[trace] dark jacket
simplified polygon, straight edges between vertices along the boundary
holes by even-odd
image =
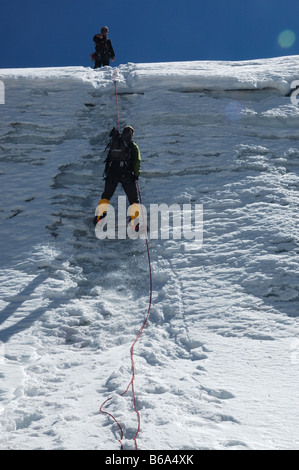
[[[115,58],[115,54],[112,45],[111,40],[104,37],[100,34],[96,34],[93,39],[95,43],[95,48],[96,52],[101,54],[101,55],[105,57],[105,56],[110,58],[113,59]]]

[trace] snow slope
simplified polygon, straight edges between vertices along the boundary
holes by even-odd
[[[142,424],[137,440],[139,449],[299,449],[299,420],[298,377],[299,366],[298,307],[298,169],[299,109],[288,96],[293,81],[298,79],[299,56],[240,62],[199,62],[120,65],[117,71],[118,99],[121,125],[132,124],[143,161],[140,183],[144,206],[154,203],[203,204],[204,228],[202,245],[193,240],[150,240],[153,278],[153,302],[148,325],[135,348],[135,388]],[[98,412],[103,400],[113,397],[107,409],[121,422],[125,433],[124,447],[132,450],[137,421],[130,394],[120,397],[131,378],[130,348],[147,313],[149,294],[149,275],[145,240],[97,240],[91,220],[103,187],[104,150],[110,130],[116,123],[113,67],[97,71],[82,67],[0,70],[0,77],[5,87],[5,104],[0,105],[1,260],[0,275],[0,449],[119,449],[119,430],[112,420]]]

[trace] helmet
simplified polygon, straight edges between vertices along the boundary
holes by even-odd
[[[135,131],[134,130],[132,126],[125,126],[123,130],[123,134],[130,132],[133,134],[131,135],[133,135]]]
[[[107,26],[103,26],[101,29],[101,32],[105,32],[103,31],[109,32],[109,30]]]

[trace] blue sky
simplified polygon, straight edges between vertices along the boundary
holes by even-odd
[[[92,38],[98,32],[103,24],[109,26],[109,35],[116,53],[115,65],[131,62],[160,62],[192,60],[242,60],[299,54],[299,0],[105,0],[50,0],[1,0],[0,25],[0,68],[21,67],[68,66],[73,65],[92,66],[88,56],[94,49]]]

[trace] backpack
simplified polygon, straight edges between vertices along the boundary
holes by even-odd
[[[106,161],[108,164],[114,162],[118,162],[122,168],[129,160],[131,156],[130,147],[130,141],[125,140],[121,134],[114,128],[113,128],[110,134],[111,139],[106,148],[110,148],[108,154]]]

